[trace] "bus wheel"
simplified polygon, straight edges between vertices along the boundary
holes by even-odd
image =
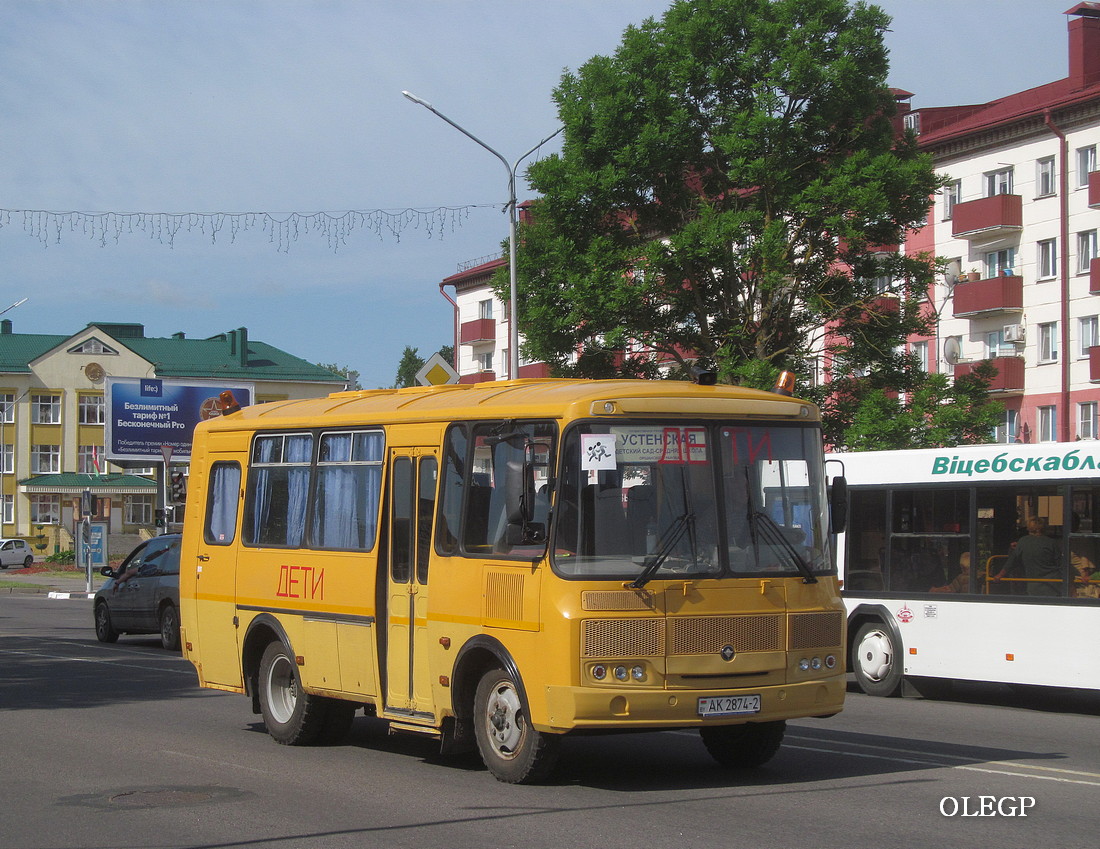
[[[858,632],[852,649],[852,668],[858,685],[863,692],[871,696],[892,697],[900,693],[903,676],[900,649],[888,629],[879,623],[872,622],[863,625]]]
[[[170,651],[175,651],[180,649],[180,623],[177,608],[169,602],[161,610],[159,616],[159,628],[163,648]]]
[[[517,684],[509,674],[501,669],[492,669],[485,673],[477,687],[474,703],[474,729],[480,755],[487,768],[500,781],[513,784],[538,782],[545,779],[552,771],[558,757],[560,738],[554,735],[540,733],[529,724],[527,708],[523,701]]]
[[[275,641],[267,646],[261,659],[259,670],[258,688],[261,711],[268,733],[279,743],[285,745],[309,745],[317,741],[325,727],[329,713],[326,699],[308,694],[302,689],[295,662],[281,642]]]
[[[101,642],[108,643],[116,643],[119,637],[119,633],[114,629],[111,619],[110,612],[106,603],[102,602],[95,607],[94,614],[94,622],[97,639]]]
[[[771,759],[779,749],[785,732],[785,720],[771,722],[716,726],[703,726],[699,729],[702,741],[713,758],[724,767],[741,769],[759,767]]]

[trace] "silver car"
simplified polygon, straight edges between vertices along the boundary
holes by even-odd
[[[0,539],[0,569],[6,569],[10,566],[30,567],[33,562],[33,555],[25,540],[21,539]]]
[[[103,567],[100,572],[109,579],[96,593],[94,599],[94,622],[97,639],[107,643],[116,642],[120,634],[160,634],[163,648],[174,651],[180,648],[179,592],[180,534],[167,534],[151,538],[134,549],[118,568]]]

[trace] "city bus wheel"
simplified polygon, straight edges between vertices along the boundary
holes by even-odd
[[[284,745],[309,745],[317,741],[323,730],[328,717],[327,700],[307,693],[303,690],[294,659],[280,641],[274,641],[267,646],[261,659],[259,670],[258,689],[261,712],[269,735],[277,742]]]
[[[175,651],[180,649],[180,623],[177,609],[173,604],[169,603],[164,605],[159,614],[159,629],[163,648],[170,651]]]
[[[900,650],[889,630],[879,623],[871,622],[862,626],[858,632],[852,649],[852,668],[858,685],[863,692],[871,696],[890,697],[898,695],[901,690],[903,671]]]
[[[759,767],[771,759],[779,750],[785,731],[785,720],[771,722],[716,726],[701,726],[700,735],[710,755],[723,767],[741,769]]]
[[[518,685],[511,675],[501,669],[492,669],[485,673],[477,687],[474,703],[474,730],[480,755],[487,768],[500,781],[513,784],[538,782],[548,777],[556,763],[561,739],[555,735],[541,733],[530,725],[527,707],[522,698]]]
[[[101,602],[95,607],[94,614],[94,622],[97,639],[101,642],[106,643],[116,643],[119,637],[119,633],[114,628],[112,623],[109,609],[105,602]]]

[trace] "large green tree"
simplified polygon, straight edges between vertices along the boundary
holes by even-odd
[[[548,361],[558,374],[657,376],[663,361],[682,373],[696,358],[715,364],[723,381],[767,386],[781,369],[801,371],[824,346],[831,374],[860,386],[825,408],[839,445],[868,392],[877,389],[913,394],[925,380],[913,359],[897,352],[906,335],[927,329],[925,294],[936,270],[936,260],[885,250],[921,224],[940,181],[912,138],[896,133],[894,97],[886,84],[888,62],[882,36],[890,20],[878,7],[838,0],[685,0],[673,4],[664,16],[627,29],[613,56],[595,56],[574,73],[566,71],[553,94],[565,129],[562,153],[531,165],[527,178],[542,197],[521,233],[519,313],[527,357]]]

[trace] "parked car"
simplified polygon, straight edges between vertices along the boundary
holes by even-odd
[[[96,593],[93,601],[95,633],[100,642],[115,643],[121,634],[160,634],[162,645],[169,650],[178,650],[180,646],[179,592],[180,534],[166,534],[149,539],[134,549],[116,570],[104,566],[100,572],[109,579]]]
[[[0,569],[6,569],[10,566],[17,566],[30,567],[33,562],[33,553],[24,539],[0,539]]]

